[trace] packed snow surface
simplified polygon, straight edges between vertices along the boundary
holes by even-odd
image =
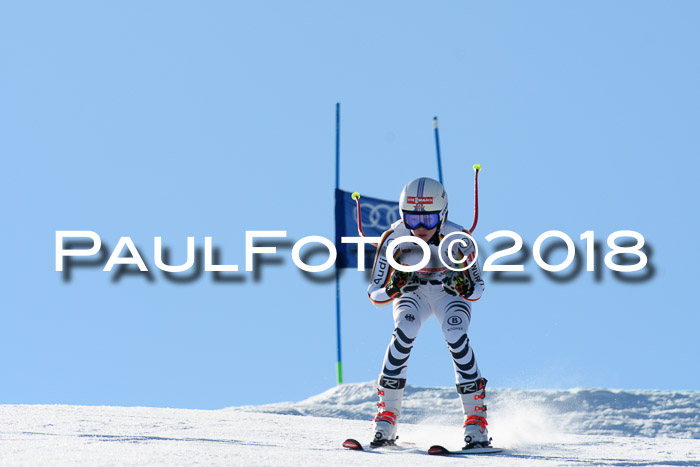
[[[461,448],[461,416],[458,398],[453,388],[406,387],[399,429],[399,447],[363,452],[345,451],[340,445],[348,436],[367,443],[371,438],[369,422],[377,409],[374,382],[339,386],[304,401],[211,410],[168,409],[164,408],[24,405],[0,405],[0,465],[190,465],[195,463],[209,465],[435,465],[468,463],[472,465],[612,465],[616,466],[673,465],[700,466],[700,392],[620,391],[601,389],[539,390],[488,389],[489,427],[494,445],[505,449],[503,453],[465,457],[430,457],[425,452],[431,444],[442,444],[451,449]]]

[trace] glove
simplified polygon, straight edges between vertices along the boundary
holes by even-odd
[[[444,291],[450,295],[455,296],[459,295],[467,299],[474,291],[474,283],[468,275],[462,271],[451,271],[442,279],[442,287]]]
[[[397,298],[405,293],[414,291],[419,287],[420,283],[418,276],[415,272],[405,272],[397,270],[394,270],[385,288],[386,293],[392,298]]]

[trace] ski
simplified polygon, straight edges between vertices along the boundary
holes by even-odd
[[[345,440],[342,444],[343,447],[350,450],[363,451],[370,451],[379,449],[402,450],[410,449],[416,446],[412,443],[398,443],[394,440],[383,443],[378,443],[372,442],[368,444],[364,445],[355,439],[350,438]]]
[[[502,449],[489,446],[485,447],[473,447],[468,449],[464,449],[452,451],[440,445],[432,445],[427,452],[430,455],[455,456],[462,455],[498,453],[503,451]],[[388,448],[392,450],[396,449],[400,450],[416,446],[409,442],[406,446],[396,444],[396,442],[389,442],[382,444],[371,443],[364,445],[355,439],[349,438],[344,441],[342,445],[345,449],[360,451],[370,451],[378,449]]]
[[[440,455],[445,456],[462,455],[481,454],[485,454],[498,453],[503,451],[502,449],[489,446],[487,447],[473,447],[468,449],[464,449],[453,451],[451,451],[444,447],[440,445],[432,445],[428,450],[428,455]]]

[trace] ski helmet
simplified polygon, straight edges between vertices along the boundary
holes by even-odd
[[[447,217],[448,201],[446,192],[442,184],[432,178],[421,177],[410,181],[404,188],[400,196],[399,205],[401,217],[406,227],[412,230],[422,225],[428,229],[442,226]]]

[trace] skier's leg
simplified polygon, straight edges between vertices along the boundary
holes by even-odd
[[[434,306],[436,316],[441,324],[443,333],[453,360],[457,384],[475,381],[481,377],[474,353],[470,345],[467,333],[471,317],[471,307],[470,303],[460,298],[445,294]]]
[[[395,439],[397,420],[400,414],[403,393],[406,382],[407,364],[414,341],[424,319],[425,308],[423,305],[424,299],[419,293],[407,293],[393,302],[393,311],[395,328],[386,352],[378,382],[378,394],[380,400],[378,404],[378,413],[374,421],[375,435],[375,443],[381,443]]]
[[[467,333],[471,316],[471,308],[470,303],[460,298],[446,295],[435,307],[444,312],[435,312],[441,322],[443,332],[452,357],[455,371],[457,387],[464,413],[464,435],[467,446],[489,442],[486,417],[485,393],[486,379],[482,377],[473,350],[470,345]]]
[[[408,293],[395,300],[393,306],[393,315],[395,327],[392,337],[387,349],[383,363],[383,367],[380,376],[380,381],[386,382],[382,386],[395,389],[404,386],[407,370],[407,362],[415,339],[422,324],[423,319],[423,297],[416,293]]]

